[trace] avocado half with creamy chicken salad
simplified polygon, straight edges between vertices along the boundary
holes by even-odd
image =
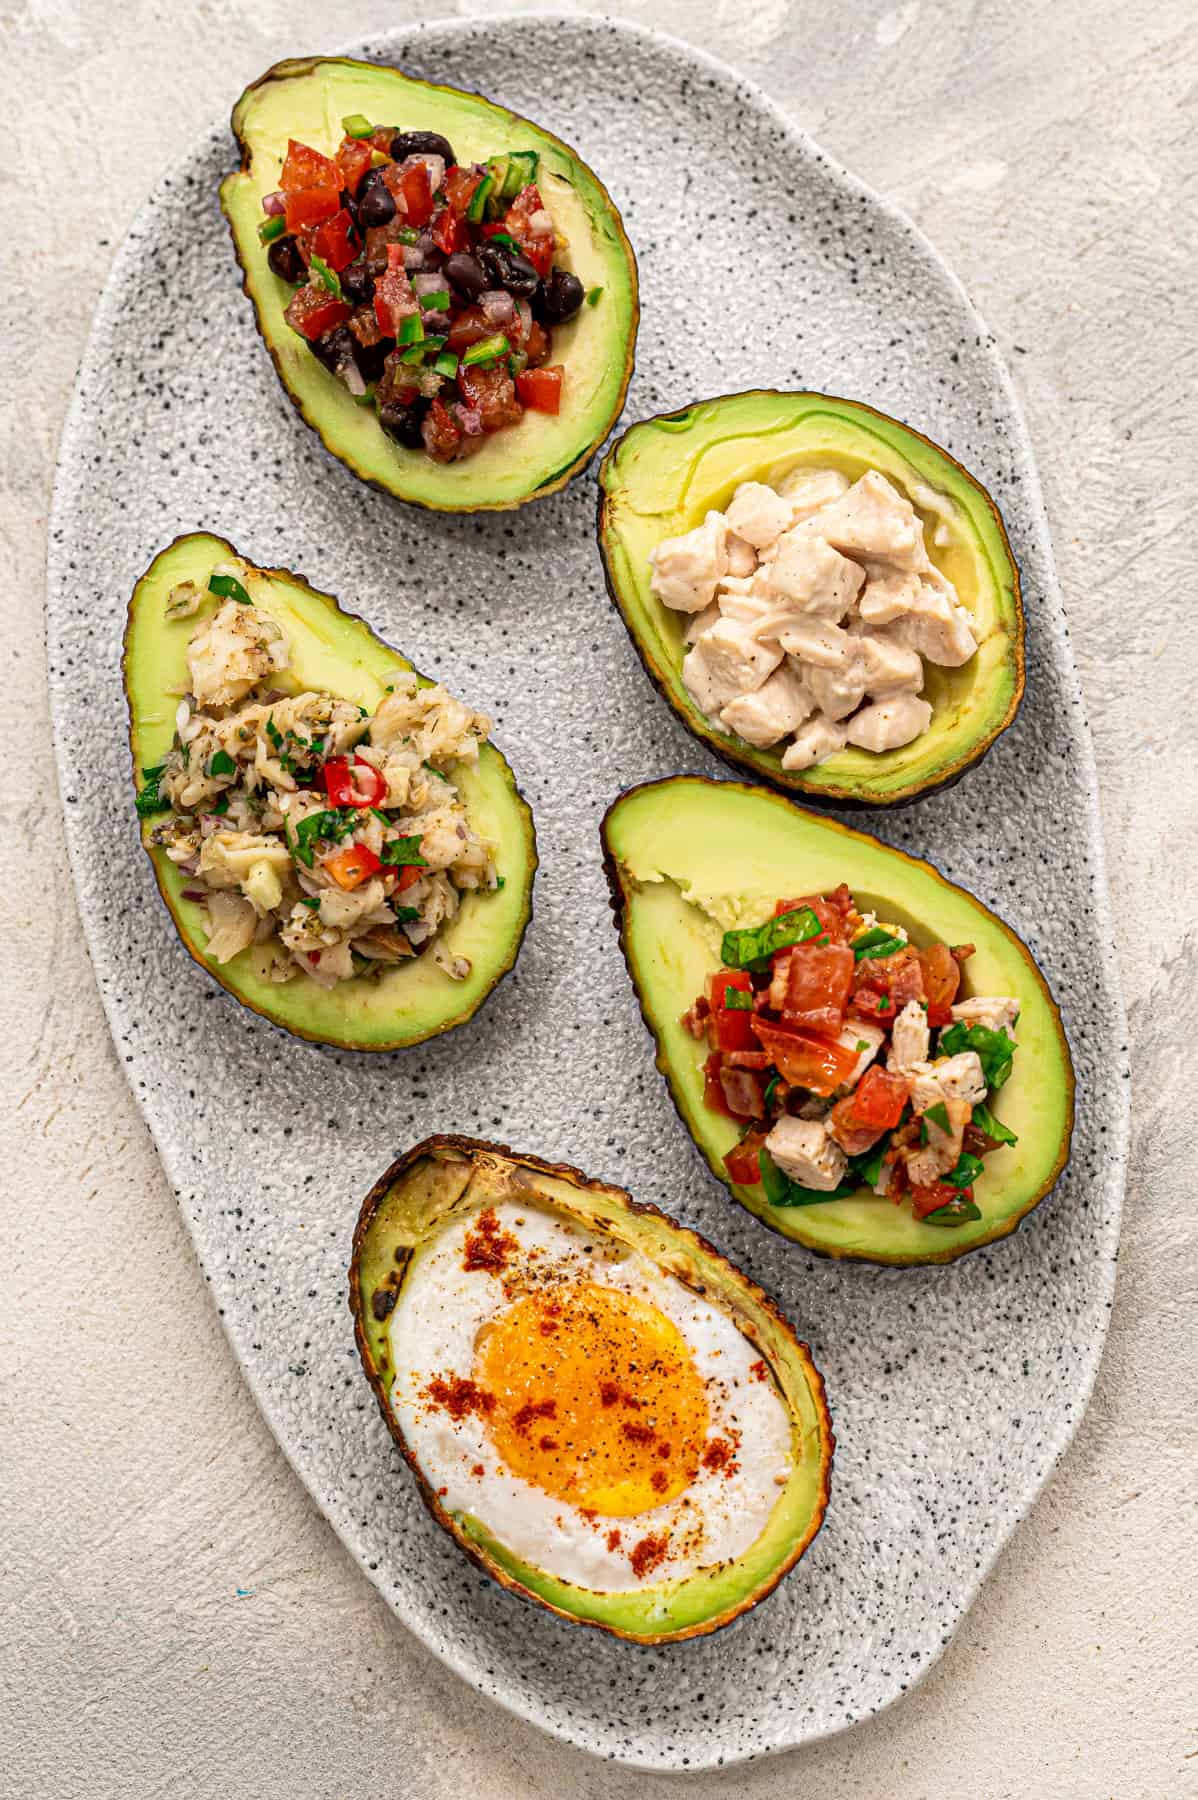
[[[595,173],[557,137],[475,94],[416,80],[392,68],[340,58],[308,58],[279,62],[242,94],[231,115],[242,164],[221,183],[221,198],[261,334],[290,397],[330,451],[362,478],[405,500],[438,510],[508,509],[561,487],[589,461],[619,414],[632,369],[639,310],[635,261],[616,208]]]
[[[818,394],[761,390],[711,399],[632,426],[611,448],[600,470],[599,538],[609,587],[648,674],[685,724],[725,761],[813,803],[847,807],[904,804],[963,775],[1013,720],[1024,688],[1024,632],[1018,573],[999,512],[982,486],[945,451],[912,429],[863,404]]]
[[[807,1350],[767,1297],[708,1243],[617,1187],[490,1143],[449,1135],[427,1139],[391,1166],[364,1201],[354,1239],[349,1295],[363,1365],[386,1421],[438,1522],[495,1581],[561,1616],[639,1643],[671,1642],[711,1632],[755,1606],[797,1562],[821,1525],[827,1503],[834,1440],[822,1380]]]
[[[156,557],[132,594],[125,639],[124,672],[141,833],[163,898],[189,953],[243,1004],[301,1037],[348,1048],[385,1051],[420,1041],[468,1020],[515,961],[530,915],[536,852],[532,818],[505,760],[487,738],[491,722],[427,679],[334,600],[287,570],[254,568],[221,538],[197,533],[179,538]]]
[[[680,776],[631,789],[609,808],[601,832],[621,946],[673,1100],[705,1159],[741,1204],[782,1235],[829,1256],[890,1264],[946,1263],[1010,1233],[1051,1189],[1067,1162],[1073,1120],[1074,1074],[1058,1009],[1026,945],[986,906],[926,863],[758,788]]]

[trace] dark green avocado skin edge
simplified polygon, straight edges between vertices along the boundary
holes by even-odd
[[[454,1134],[434,1134],[399,1156],[372,1187],[363,1201],[352,1240],[348,1298],[360,1360],[387,1427],[414,1476],[427,1509],[477,1567],[500,1586],[568,1622],[604,1632],[635,1647],[651,1648],[713,1633],[766,1601],[803,1555],[823,1524],[831,1492],[831,1473],[836,1443],[824,1380],[809,1350],[772,1298],[699,1233],[679,1223],[651,1203],[638,1202],[624,1189],[588,1176],[571,1164],[550,1162],[496,1142]],[[360,1286],[360,1257],[376,1213],[395,1183],[419,1160],[446,1152],[472,1161],[482,1155],[494,1156],[543,1175],[559,1178],[580,1189],[618,1195],[629,1214],[660,1220],[735,1275],[798,1348],[821,1422],[821,1478],[818,1498],[809,1526],[762,1591],[744,1603],[684,1631],[647,1636],[629,1634],[604,1621],[582,1617],[555,1606],[488,1559],[480,1546],[458,1528],[424,1475],[388,1403],[385,1382],[371,1355],[364,1326],[365,1297]]]
[[[939,882],[966,895],[1020,951],[1044,991],[1066,1055],[1068,1112],[1057,1158],[1044,1182],[1018,1213],[1001,1220],[989,1236],[964,1247],[950,1246],[916,1259],[838,1250],[781,1231],[770,1216],[756,1212],[741,1199],[737,1187],[692,1133],[629,953],[626,922],[628,894],[619,860],[609,842],[608,823],[616,807],[633,793],[670,787],[677,781],[701,783],[714,788],[732,787],[768,799],[774,804],[800,811],[794,802],[780,795],[764,794],[741,782],[730,783],[695,774],[638,783],[623,791],[607,808],[600,825],[604,867],[609,886],[611,907],[622,954],[642,1018],[655,1046],[655,1065],[665,1079],[668,1092],[691,1143],[717,1179],[758,1222],[797,1248],[832,1261],[857,1263],[888,1268],[916,1268],[953,1263],[970,1254],[988,1248],[1014,1232],[1052,1190],[1068,1166],[1075,1115],[1076,1080],[1068,1040],[1058,1007],[1029,948],[1012,928],[959,884],[951,882],[930,862],[883,844],[893,857],[931,873]],[[821,817],[818,824],[852,838],[872,835]]]
[[[579,453],[571,463],[522,496],[506,502],[476,502],[470,506],[440,505],[435,501],[417,498],[366,474],[329,439],[321,423],[285,380],[279,359],[264,332],[257,305],[249,286],[249,275],[233,223],[225,206],[222,180],[219,202],[228,222],[236,259],[242,278],[241,287],[251,306],[256,328],[269,355],[282,388],[307,426],[314,431],[326,450],[366,485],[425,511],[456,514],[510,511],[562,489],[593,460],[621,413],[634,370],[640,315],[638,265],[621,216],[605,185],[576,152],[554,134],[506,108],[498,108],[518,124],[526,123],[551,141],[574,162],[586,169],[597,185],[628,263],[631,278],[632,306],[622,384],[601,431]],[[251,154],[239,131],[239,113],[247,95],[273,80],[308,75],[321,65],[338,64],[392,73],[414,86],[462,94],[493,106],[497,104],[472,90],[421,81],[385,64],[364,63],[359,59],[314,55],[278,61],[243,90],[230,115],[230,125],[241,159],[237,173],[248,168]]]
[[[674,700],[665,677],[644,646],[627,611],[608,556],[608,472],[626,438],[637,428],[684,419],[695,407],[758,396],[784,399],[792,396],[787,390],[759,388],[697,399],[680,408],[634,422],[611,444],[599,468],[597,534],[608,596],[619,613],[648,678],[683,725],[736,774],[747,774],[810,806],[851,812],[910,806],[928,794],[955,786],[1013,722],[1025,692],[1025,622],[1019,569],[1000,511],[989,493],[968,470],[932,439],[902,421],[862,402],[805,389],[812,397],[897,425],[934,451],[984,499],[999,529],[1012,574],[1016,629],[1012,644],[1016,670],[1015,689],[1004,717],[971,745],[943,775],[934,776],[891,795],[864,797],[850,787],[817,786],[804,779],[804,773],[783,771],[779,758],[763,751],[739,750],[722,734],[707,728]]]
[[[158,888],[184,949],[207,975],[241,1005],[289,1036],[329,1047],[373,1054],[388,1053],[417,1045],[466,1023],[483,1007],[516,961],[533,914],[533,883],[539,864],[533,815],[504,756],[496,749],[526,822],[529,854],[526,905],[508,957],[496,968],[492,980],[473,1006],[430,1030],[400,1036],[381,1044],[361,1044],[349,1038],[332,1038],[287,1024],[243,995],[188,940],[177,919],[156,860],[138,827]],[[135,794],[138,790],[138,774],[142,764],[128,683],[129,642],[133,624],[133,604],[138,590],[161,556],[196,535],[210,536],[234,558],[265,575],[283,579],[332,604],[339,615],[363,625],[380,641],[367,620],[341,607],[337,601],[316,588],[302,574],[282,567],[260,568],[220,534],[198,531],[178,534],[158,551],[136,581],[127,611],[122,643],[121,672],[129,723],[132,780]],[[404,662],[408,660],[402,651],[394,651]]]

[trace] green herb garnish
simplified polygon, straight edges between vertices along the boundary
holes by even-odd
[[[962,1197],[951,1201],[942,1207],[924,1217],[922,1223],[937,1226],[953,1227],[964,1223],[981,1219],[982,1213],[975,1203]]]
[[[310,869],[313,865],[315,845],[321,838],[333,841],[351,835],[356,826],[358,816],[352,810],[346,811],[325,810],[308,816],[297,825],[292,855]]]
[[[252,605],[253,603],[247,591],[238,579],[230,575],[213,573],[209,578],[208,591],[222,598],[231,598],[243,605]]]
[[[881,927],[874,927],[854,940],[851,946],[856,960],[881,958],[894,954],[906,947],[904,941]]]
[[[774,917],[758,927],[729,931],[724,934],[721,947],[721,959],[726,967],[763,970],[768,967],[770,957],[778,950],[816,936],[822,928],[816,913],[810,908],[802,907]]]
[[[588,306],[593,307],[597,304],[604,291],[602,286],[595,286],[588,290],[585,296],[585,302]]]
[[[396,922],[400,924],[411,922],[420,916],[419,909],[415,907],[403,905],[395,905],[392,909]]]
[[[923,1119],[932,1121],[944,1134],[951,1134],[951,1126],[945,1102],[938,1102],[926,1109],[923,1115]]]
[[[380,853],[380,859],[383,863],[393,866],[428,866],[426,860],[420,852],[421,838],[419,834],[394,839],[385,844]]]
[[[1002,1086],[1010,1075],[1015,1047],[1014,1042],[1004,1030],[996,1031],[978,1024],[967,1025],[961,1020],[941,1032],[938,1042],[939,1052],[944,1055],[954,1055],[967,1050],[975,1050],[981,1063],[983,1074],[989,1088],[994,1089]]]
[[[166,767],[165,763],[143,768],[144,785],[137,794],[135,803],[138,816],[144,818],[169,807],[170,801],[160,796],[159,784]]]
[[[211,776],[232,775],[236,773],[236,764],[233,758],[223,749],[218,749],[211,758],[208,771]]]
[[[983,1101],[973,1106],[972,1121],[975,1127],[997,1143],[1004,1145],[1015,1145],[1019,1138],[1011,1130],[995,1117]]]
[[[953,1169],[941,1178],[947,1185],[962,1189],[970,1187],[983,1171],[983,1164],[981,1159],[967,1152],[963,1152]]]

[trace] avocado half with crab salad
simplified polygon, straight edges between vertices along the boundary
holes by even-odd
[[[436,1136],[418,1145],[390,1167],[363,1203],[353,1245],[349,1293],[362,1363],[385,1418],[437,1523],[498,1583],[563,1617],[638,1643],[670,1642],[712,1632],[755,1606],[798,1561],[823,1522],[834,1443],[823,1383],[806,1347],[764,1293],[703,1239],[621,1190],[570,1168],[465,1137]]]
[[[304,58],[278,63],[242,93],[231,114],[242,166],[224,179],[220,193],[259,329],[288,394],[330,451],[362,478],[409,502],[444,511],[507,509],[561,487],[590,460],[618,417],[631,373],[639,311],[635,260],[616,207],[592,169],[554,135],[476,94],[417,80],[395,69],[343,58]]]
[[[999,512],[984,488],[951,455],[915,430],[863,404],[820,394],[760,390],[718,397],[631,426],[609,451],[600,469],[599,539],[610,590],[649,676],[686,726],[727,762],[810,802],[844,808],[903,804],[960,777],[1013,721],[1024,688],[1024,632],[1018,572]]]
[[[1075,1083],[1061,1017],[1029,949],[1000,918],[928,864],[758,788],[680,776],[634,788],[611,805],[601,833],[623,952],[673,1100],[705,1159],[740,1204],[782,1235],[829,1256],[890,1264],[946,1263],[1010,1233],[1051,1189],[1068,1161]]]
[[[124,673],[141,834],[162,896],[188,952],[238,1000],[298,1036],[352,1049],[389,1050],[420,1041],[468,1020],[514,963],[530,916],[536,853],[532,818],[506,761],[487,739],[491,723],[426,678],[333,599],[288,570],[255,568],[220,537],[192,533],[162,550],[133,590],[125,638]]]

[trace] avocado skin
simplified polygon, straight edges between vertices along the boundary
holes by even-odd
[[[616,206],[599,178],[569,146],[548,131],[468,90],[426,83],[387,66],[348,58],[314,57],[285,59],[273,65],[245,89],[233,107],[230,123],[242,160],[220,185],[220,204],[228,220],[244,292],[251,302],[256,326],[286,393],[305,423],[314,430],[326,449],[368,485],[427,510],[465,513],[511,510],[562,488],[591,461],[619,417],[633,372],[640,312],[636,258]],[[375,434],[389,452],[382,472],[371,473],[339,438],[338,428],[323,415],[335,401],[339,406],[346,391],[305,347],[300,376],[288,374],[283,349],[291,330],[284,323],[276,340],[263,317],[266,298],[255,291],[255,281],[275,282],[255,231],[240,233],[235,216],[237,182],[250,171],[252,148],[245,117],[255,95],[277,82],[316,78],[325,71],[347,70],[369,78],[391,78],[397,84],[394,105],[400,111],[407,95],[442,96],[483,106],[512,128],[533,134],[540,148],[552,147],[594,192],[603,234],[610,242],[609,288],[619,279],[627,288],[617,384],[612,387],[608,404],[532,476],[524,491],[491,498],[483,487],[458,499],[452,491],[454,481],[421,452],[400,452],[373,418]],[[512,430],[496,434],[509,467],[513,461]],[[618,337],[614,331],[602,350],[607,361]],[[569,391],[570,348],[553,359],[565,361]],[[434,472],[411,471],[414,457]],[[414,478],[430,491],[413,491]]]
[[[678,1115],[715,1177],[765,1226],[816,1255],[889,1267],[911,1267],[950,1263],[1009,1236],[1052,1190],[1068,1165],[1075,1109],[1075,1075],[1060,1012],[1028,947],[1005,922],[959,885],[950,882],[929,862],[883,844],[865,833],[807,812],[780,796],[738,783],[689,775],[638,784],[622,793],[605,812],[600,831],[614,923],[642,1018],[656,1045],[656,1061]],[[970,922],[993,933],[1043,1008],[1053,1059],[1059,1062],[1061,1120],[1059,1132],[1041,1153],[1039,1176],[1013,1212],[951,1231],[912,1222],[911,1243],[887,1245],[885,1235],[900,1214],[871,1200],[883,1229],[875,1243],[846,1245],[822,1236],[816,1218],[822,1207],[773,1208],[757,1196],[761,1191],[731,1183],[722,1162],[737,1133],[721,1146],[703,1134],[720,1120],[703,1108],[701,1074],[694,1108],[688,1107],[687,1085],[674,1067],[663,1039],[667,1023],[654,1001],[629,941],[635,885],[614,842],[624,809],[643,796],[654,795],[675,810],[685,789],[706,791],[735,806],[734,795],[796,817],[808,829],[845,840],[839,875],[854,890],[852,846],[865,844],[894,864],[895,871],[918,875],[968,904],[974,916]],[[1019,1039],[1012,1076],[992,1103],[1006,1123],[1013,1094],[1047,1076],[1030,1053],[1031,1045]],[[785,891],[812,892],[832,883],[805,882],[800,865]],[[899,915],[906,913],[896,884],[892,901]],[[1005,1150],[997,1151],[992,1167],[1001,1176]],[[920,920],[930,936],[937,933],[935,917]],[[871,886],[869,895],[884,906],[887,898]],[[852,1196],[832,1207],[857,1204]],[[683,1000],[688,1007],[699,987]]]
[[[492,790],[513,813],[519,833],[519,844],[499,843],[500,861],[511,854],[516,860],[506,879],[517,903],[512,926],[479,985],[470,977],[458,989],[434,983],[433,1005],[428,1015],[401,1024],[384,1013],[379,1037],[355,1035],[353,1028],[305,1016],[304,1000],[312,1013],[336,1012],[339,993],[348,1007],[352,998],[337,989],[326,992],[300,977],[270,990],[296,1017],[285,1017],[278,1008],[246,991],[245,952],[222,967],[207,959],[197,911],[179,895],[187,880],[149,840],[157,814],[141,822],[141,834],[159,889],[186,951],[208,975],[243,1005],[294,1036],[343,1049],[384,1052],[407,1047],[451,1029],[472,1017],[516,961],[532,912],[532,883],[538,863],[532,815],[503,756],[490,742],[480,749],[480,791]],[[147,608],[163,596],[153,587],[170,559],[195,555],[200,570],[224,559],[245,564],[250,574],[288,586],[308,606],[351,633],[360,633],[372,649],[384,653],[388,667],[413,668],[405,657],[379,640],[364,621],[289,569],[256,569],[229,541],[204,533],[181,534],[157,554],[136,585],[129,605],[123,644],[122,673],[129,712],[133,783],[137,790],[139,771],[162,753],[164,728],[159,724],[157,745],[146,743],[156,706],[173,717],[175,696],[140,692],[131,672],[149,635],[156,630],[181,631],[184,645],[199,617],[168,623],[159,604],[154,615]],[[427,954],[397,967],[400,974],[420,969],[426,986],[432,959]],[[290,1005],[289,990],[301,998],[298,1009]],[[499,898],[488,894],[479,904]]]
[[[983,486],[943,448],[913,428],[864,403],[823,394],[760,389],[712,397],[633,424],[611,445],[600,466],[597,531],[608,594],[623,620],[644,669],[655,688],[688,729],[737,775],[745,772],[812,806],[827,806],[840,812],[911,805],[928,793],[956,785],[1014,720],[1025,688],[1025,630],[1018,568],[999,509]],[[875,421],[934,459],[949,491],[954,483],[985,508],[1000,541],[1004,580],[1009,584],[1007,670],[1010,691],[1003,706],[976,736],[962,741],[958,755],[923,778],[886,789],[869,780],[821,778],[819,768],[793,772],[782,769],[780,752],[757,749],[712,727],[687,694],[680,677],[681,658],[656,655],[646,642],[635,612],[640,598],[629,593],[616,571],[618,467],[621,456],[656,429],[672,441],[693,426],[693,415],[711,412],[714,422],[721,409],[753,403],[812,403],[858,422]],[[769,453],[743,465],[737,480],[757,477],[783,447],[771,433]],[[905,754],[905,749],[870,759],[875,767]],[[650,595],[651,604],[661,612],[667,611]]]
[[[827,1509],[835,1441],[823,1380],[808,1349],[772,1300],[697,1232],[681,1226],[650,1203],[638,1202],[624,1190],[587,1176],[573,1166],[518,1153],[501,1144],[455,1134],[437,1134],[422,1141],[393,1162],[364,1198],[354,1234],[349,1274],[349,1304],[363,1368],[389,1430],[413,1474],[426,1508],[477,1566],[501,1586],[571,1622],[606,1631],[619,1639],[645,1645],[678,1642],[717,1631],[767,1598],[804,1553],[821,1526]],[[809,1520],[764,1583],[724,1610],[680,1629],[648,1632],[625,1628],[617,1621],[588,1616],[553,1602],[496,1560],[442,1505],[409,1446],[388,1402],[389,1373],[384,1352],[376,1355],[376,1344],[385,1345],[385,1313],[374,1311],[375,1288],[367,1278],[368,1268],[384,1271],[383,1290],[399,1291],[410,1255],[401,1247],[393,1248],[382,1215],[393,1192],[425,1162],[466,1163],[469,1171],[453,1200],[467,1188],[479,1167],[505,1172],[523,1170],[564,1183],[637,1220],[650,1221],[677,1242],[680,1250],[699,1256],[745,1294],[766,1317],[768,1329],[777,1332],[805,1381],[819,1438],[819,1463]]]

